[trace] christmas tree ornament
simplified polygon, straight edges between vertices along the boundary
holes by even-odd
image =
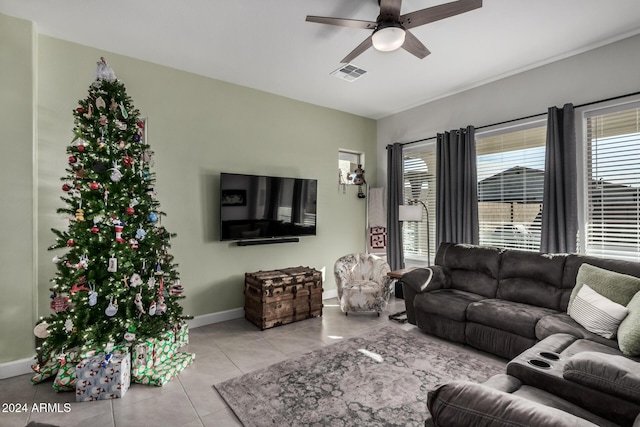
[[[132,215],[136,212],[135,211],[134,207],[130,206],[126,208],[125,211],[128,215]]]
[[[99,119],[99,121],[100,125],[104,126],[107,125],[108,119],[106,115],[101,115]]]
[[[131,249],[137,249],[139,248],[138,243],[140,242],[134,238],[132,238],[128,240]]]
[[[138,121],[137,123],[137,127],[140,129],[144,129],[145,125],[144,121]]]
[[[75,111],[79,114],[85,113],[84,112],[84,108],[82,106],[78,106],[80,107],[77,107]]]
[[[107,64],[105,58],[101,57],[99,62],[97,62],[96,76],[96,83],[99,83],[100,80],[103,80],[107,82],[112,82],[116,81],[116,76],[114,70]],[[97,86],[100,87],[102,86]]]
[[[67,246],[72,247],[75,245],[75,241],[72,239],[68,239],[67,242]]]
[[[151,223],[153,223],[157,222],[158,218],[157,214],[153,212],[151,212],[150,214],[149,212],[148,218]]]
[[[72,294],[76,293],[80,291],[90,291],[90,289],[83,285],[78,285],[80,284],[75,283],[72,287],[69,292]]]
[[[156,284],[156,280],[154,276],[150,276],[147,282],[147,286],[149,290],[153,290],[154,289]]]
[[[84,179],[85,178],[88,176],[88,172],[85,170],[84,166],[81,167],[75,170],[75,176],[78,178]]]
[[[67,192],[72,188],[67,184],[66,183],[62,185],[62,190],[65,192]]]
[[[88,255],[84,254],[79,257],[78,268],[77,266],[78,269],[87,268],[89,264],[89,260]],[[86,278],[84,277],[80,278],[86,281]]]
[[[135,339],[135,332],[136,328],[134,326],[130,326],[127,330],[124,335],[124,340],[128,342],[133,342]]]
[[[136,287],[140,286],[143,282],[141,276],[137,273],[135,273],[131,275],[130,282],[130,286],[135,288]]]
[[[119,170],[117,164],[118,163],[114,161],[113,163],[113,167],[110,169],[111,173],[110,177],[111,181],[115,182],[119,182],[122,178],[122,174]]]
[[[50,334],[49,329],[48,331],[49,325],[46,321],[43,321],[39,323],[34,327],[34,334],[37,338],[44,339],[48,338]]]
[[[67,333],[71,333],[73,331],[74,325],[71,319],[69,318],[67,318],[64,324],[64,329]]]
[[[115,230],[115,238],[116,242],[120,243],[124,243],[125,241],[122,237],[122,232],[124,227],[124,223],[120,220],[119,219],[115,219],[114,218],[113,223]]]
[[[134,303],[139,311],[139,319],[142,314],[146,314],[146,312],[143,306],[142,302],[142,298],[141,293],[136,293],[135,296]]]
[[[95,161],[92,165],[91,167],[94,172],[99,174],[105,172],[103,171],[107,170],[107,166],[104,162],[100,161]],[[100,145],[99,143],[99,147],[100,149]]]
[[[173,295],[180,295],[182,294],[184,290],[180,282],[180,280],[176,280],[176,281],[170,288],[170,294]]]
[[[95,102],[96,106],[98,109],[102,109],[106,108],[106,104],[103,98],[102,97],[98,97]],[[105,118],[107,117],[105,116],[104,116]],[[102,116],[101,117],[102,119]]]
[[[115,124],[118,129],[123,131],[127,129],[127,125],[126,123],[119,120],[115,120]]]
[[[149,316],[154,316],[156,313],[156,309],[157,309],[155,301],[152,301],[149,307],[148,312]]]
[[[52,300],[50,304],[50,308],[56,313],[60,313],[65,311],[69,308],[68,297],[60,296],[55,296]]]
[[[61,262],[62,260],[59,256],[55,256],[52,258],[52,262],[55,264],[57,264]]]
[[[156,315],[160,315],[164,314],[167,310],[167,306],[164,301],[164,298],[162,294],[161,293],[158,297],[158,302],[156,310]]]
[[[90,230],[93,234],[98,234],[100,230],[99,229],[95,224]]]
[[[135,134],[134,137],[134,142],[140,142],[141,140],[141,136],[139,134]]]
[[[124,119],[127,119],[128,117],[128,113],[123,103],[120,103],[120,108],[121,114]]]
[[[80,222],[84,222],[85,220],[84,215],[84,211],[82,208],[78,208],[76,211],[75,218],[76,216],[76,221]]]
[[[100,187],[100,186],[96,181],[92,181],[90,185],[90,189],[94,191],[99,189]]]
[[[117,258],[113,255],[109,258],[108,263],[107,271],[113,273],[117,272],[118,268],[118,262]]]
[[[80,144],[77,146],[77,150],[81,153],[85,151],[85,146],[84,144]]]
[[[77,163],[77,158],[74,156],[72,155],[68,157],[68,163],[73,164]]]
[[[125,155],[122,160],[124,166],[127,167],[131,167],[133,163],[133,159],[131,156]]]
[[[97,214],[99,215],[95,215],[92,220],[95,225],[99,224],[104,221],[104,217],[105,216]]]
[[[136,236],[135,234],[136,239],[141,240],[142,240],[146,237],[147,233],[141,226],[136,230]]]
[[[113,302],[113,297],[110,297],[110,301],[108,306],[105,310],[105,314],[110,317],[112,317],[117,313],[118,309],[117,301]]]
[[[85,118],[90,119],[92,118],[93,108],[93,107],[90,103],[88,106],[88,111],[84,115]]]
[[[110,103],[109,109],[111,112],[115,112],[117,110],[118,106],[118,105],[115,100],[116,99],[112,97]]]
[[[95,285],[90,285],[90,292],[88,296],[88,302],[89,306],[95,306],[97,303],[98,294],[95,289]]]

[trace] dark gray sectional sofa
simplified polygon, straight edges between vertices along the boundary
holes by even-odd
[[[489,380],[486,384],[453,383],[444,385],[430,393],[429,406],[434,416],[426,425],[445,426],[464,425],[474,418],[481,425],[587,425],[640,426],[640,358],[623,356],[615,336],[610,340],[587,330],[566,313],[580,267],[585,263],[611,271],[640,278],[640,263],[597,258],[573,254],[547,254],[461,244],[443,243],[437,253],[434,267],[414,269],[401,278],[406,305],[408,321],[427,333],[477,348],[510,360],[506,374]],[[542,424],[531,424],[534,420],[541,420]],[[566,414],[559,417],[558,410]]]

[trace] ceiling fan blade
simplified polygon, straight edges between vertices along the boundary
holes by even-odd
[[[422,59],[431,53],[421,41],[410,32],[406,30],[405,35],[405,40],[402,46],[402,48],[420,59]]]
[[[307,22],[312,22],[330,25],[360,29],[376,29],[377,23],[372,21],[368,21],[349,19],[337,18],[314,16],[307,16],[306,19]]]
[[[413,28],[473,10],[482,7],[482,0],[460,0],[424,9],[402,15],[399,19],[401,24],[407,29]]]
[[[341,61],[341,63],[349,63],[355,58],[364,52],[371,47],[372,47],[372,39],[370,35],[367,39],[366,39],[351,52],[344,58]]]
[[[399,20],[402,0],[379,0],[380,8],[380,15],[378,19],[382,21],[387,21],[396,22]]]

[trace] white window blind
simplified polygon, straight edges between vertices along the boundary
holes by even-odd
[[[544,175],[546,128],[545,122],[537,122],[520,127],[495,131],[490,133],[477,135],[476,139],[480,244],[507,248],[537,251],[540,246],[540,233]]]
[[[636,261],[640,261],[640,105],[636,104],[631,106],[627,105],[624,109],[602,110],[586,114],[586,203],[585,252],[590,255],[601,257],[608,257]]]
[[[423,209],[422,221],[414,222],[403,222],[403,237],[404,255],[408,258],[426,259],[429,252],[433,258],[436,252],[435,243],[435,229],[436,173],[436,144],[435,142],[418,147],[404,148],[403,172],[404,178],[404,203],[409,205],[409,201],[419,200],[426,206],[427,210]],[[429,242],[430,250],[427,250],[427,242]],[[421,203],[416,204],[422,207]],[[426,233],[430,233],[428,238]]]

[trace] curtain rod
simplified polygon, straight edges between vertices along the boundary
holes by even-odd
[[[640,91],[608,98],[589,102],[574,106],[574,108],[580,108],[594,104],[616,100],[627,97],[631,96],[640,95]],[[488,125],[483,125],[474,129],[481,129],[510,123],[514,122],[542,116],[547,115],[547,112],[544,112],[523,117],[504,121]],[[430,137],[421,139],[402,143],[399,144],[402,146],[436,139],[438,135]],[[387,150],[391,145],[387,145]]]

